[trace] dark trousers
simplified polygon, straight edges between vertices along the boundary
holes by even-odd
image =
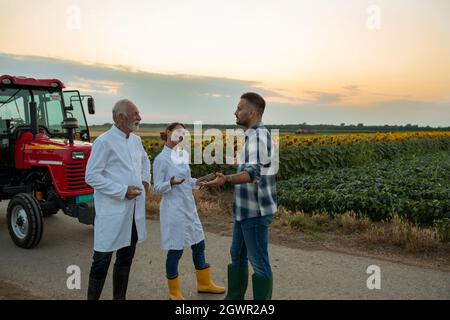
[[[98,280],[105,279],[107,275],[110,264],[112,258],[113,252],[102,252],[94,251],[93,260],[90,272],[90,277]],[[131,241],[131,245],[117,250],[116,255],[116,260],[114,265],[117,267],[130,267],[132,263],[135,254],[137,239],[138,241],[136,225],[133,216],[133,221]]]

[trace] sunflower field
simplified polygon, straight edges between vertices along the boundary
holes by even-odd
[[[323,135],[280,135],[274,142],[279,148],[279,168],[277,176],[277,184],[279,204],[289,209],[302,211],[306,213],[325,212],[333,216],[351,211],[360,216],[367,216],[374,220],[390,219],[393,215],[400,215],[415,223],[429,225],[445,222],[450,225],[450,132],[412,132],[410,133],[378,133]],[[191,164],[192,175],[196,177],[218,171],[226,173],[235,173],[236,167],[225,164]],[[160,152],[164,144],[158,137],[142,137],[144,147],[152,160]],[[215,138],[205,138],[200,141],[193,138],[191,142],[191,150],[198,148],[204,151]],[[234,140],[233,150],[238,150],[243,143]],[[223,155],[228,147],[224,138]]]

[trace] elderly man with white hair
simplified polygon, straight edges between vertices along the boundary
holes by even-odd
[[[139,136],[132,133],[138,129],[141,118],[138,109],[131,101],[125,99],[117,102],[112,110],[114,123],[111,129],[101,135],[94,141],[92,151],[87,166],[85,178],[87,183],[94,189],[94,198],[96,214],[94,228],[94,255],[89,277],[88,300],[99,300],[107,274],[113,252],[117,250],[113,273],[113,300],[125,300],[130,270],[137,243],[144,241],[147,235],[145,217],[145,196],[148,191],[150,180],[150,163]]]

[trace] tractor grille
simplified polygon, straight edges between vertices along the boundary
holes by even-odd
[[[76,190],[89,188],[85,181],[85,163],[81,162],[76,162],[78,163],[70,163],[66,164],[67,189],[70,190]]]

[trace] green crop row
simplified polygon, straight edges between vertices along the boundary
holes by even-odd
[[[337,169],[326,169],[310,173],[297,178],[278,182],[277,186],[278,190],[279,203],[289,209],[307,212],[325,212],[331,215],[336,215],[351,211],[361,216],[367,216],[374,220],[389,219],[394,214],[398,214],[415,223],[430,225],[435,221],[445,218],[450,218],[450,169],[449,152],[439,152],[424,154],[398,160],[385,160],[362,166]]]
[[[356,166],[387,160],[401,159],[402,157],[450,150],[450,139],[428,139],[424,140],[407,140],[399,142],[364,142],[347,145],[343,144],[335,146],[325,145],[317,145],[287,148],[280,151],[280,158],[279,171],[277,177],[278,180],[283,180],[302,175],[312,171],[333,168],[340,168]]]

